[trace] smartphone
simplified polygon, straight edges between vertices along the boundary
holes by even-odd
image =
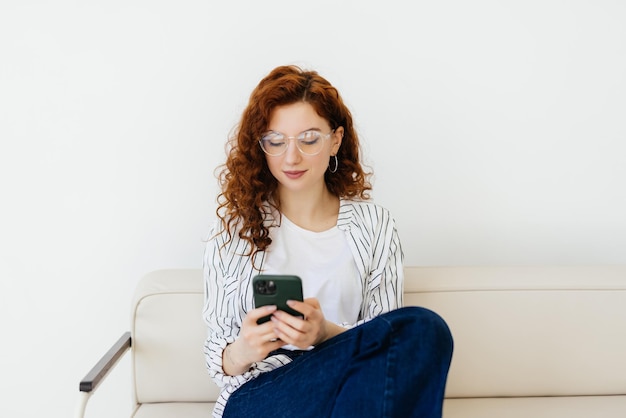
[[[286,312],[292,315],[302,317],[302,314],[290,308],[287,304],[287,300],[296,300],[303,301],[302,283],[300,277],[293,275],[271,275],[261,274],[254,277],[252,282],[254,302],[255,308],[267,305],[276,305],[279,310]],[[266,322],[270,319],[271,315],[261,318],[256,322],[260,324]]]

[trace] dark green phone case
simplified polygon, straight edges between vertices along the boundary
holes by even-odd
[[[254,277],[252,282],[254,299],[254,303],[256,308],[267,305],[276,305],[279,310],[284,311],[295,316],[302,316],[302,314],[292,309],[286,304],[287,300],[303,300],[302,285],[300,277],[293,275],[268,275],[262,274]],[[259,324],[270,320],[270,315],[257,320]]]

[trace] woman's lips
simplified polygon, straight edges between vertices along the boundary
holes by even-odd
[[[292,179],[296,179],[301,177],[305,172],[305,170],[294,170],[292,171],[283,171],[283,172],[288,178]]]

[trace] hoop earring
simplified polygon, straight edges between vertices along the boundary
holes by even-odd
[[[331,169],[331,165],[329,162],[329,172],[332,173],[336,173],[338,168],[338,160],[337,155],[332,156],[334,157],[335,165],[334,170],[332,167]]]

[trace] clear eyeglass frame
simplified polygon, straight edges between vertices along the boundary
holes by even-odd
[[[270,131],[263,134],[259,140],[260,147],[267,155],[274,156],[279,156],[285,153],[289,146],[290,140],[294,140],[297,148],[302,155],[313,156],[319,154],[323,148],[323,140],[328,139],[335,132],[335,128],[328,133],[324,134],[316,130],[311,130],[305,131],[296,136],[287,136],[282,133],[274,131]]]

